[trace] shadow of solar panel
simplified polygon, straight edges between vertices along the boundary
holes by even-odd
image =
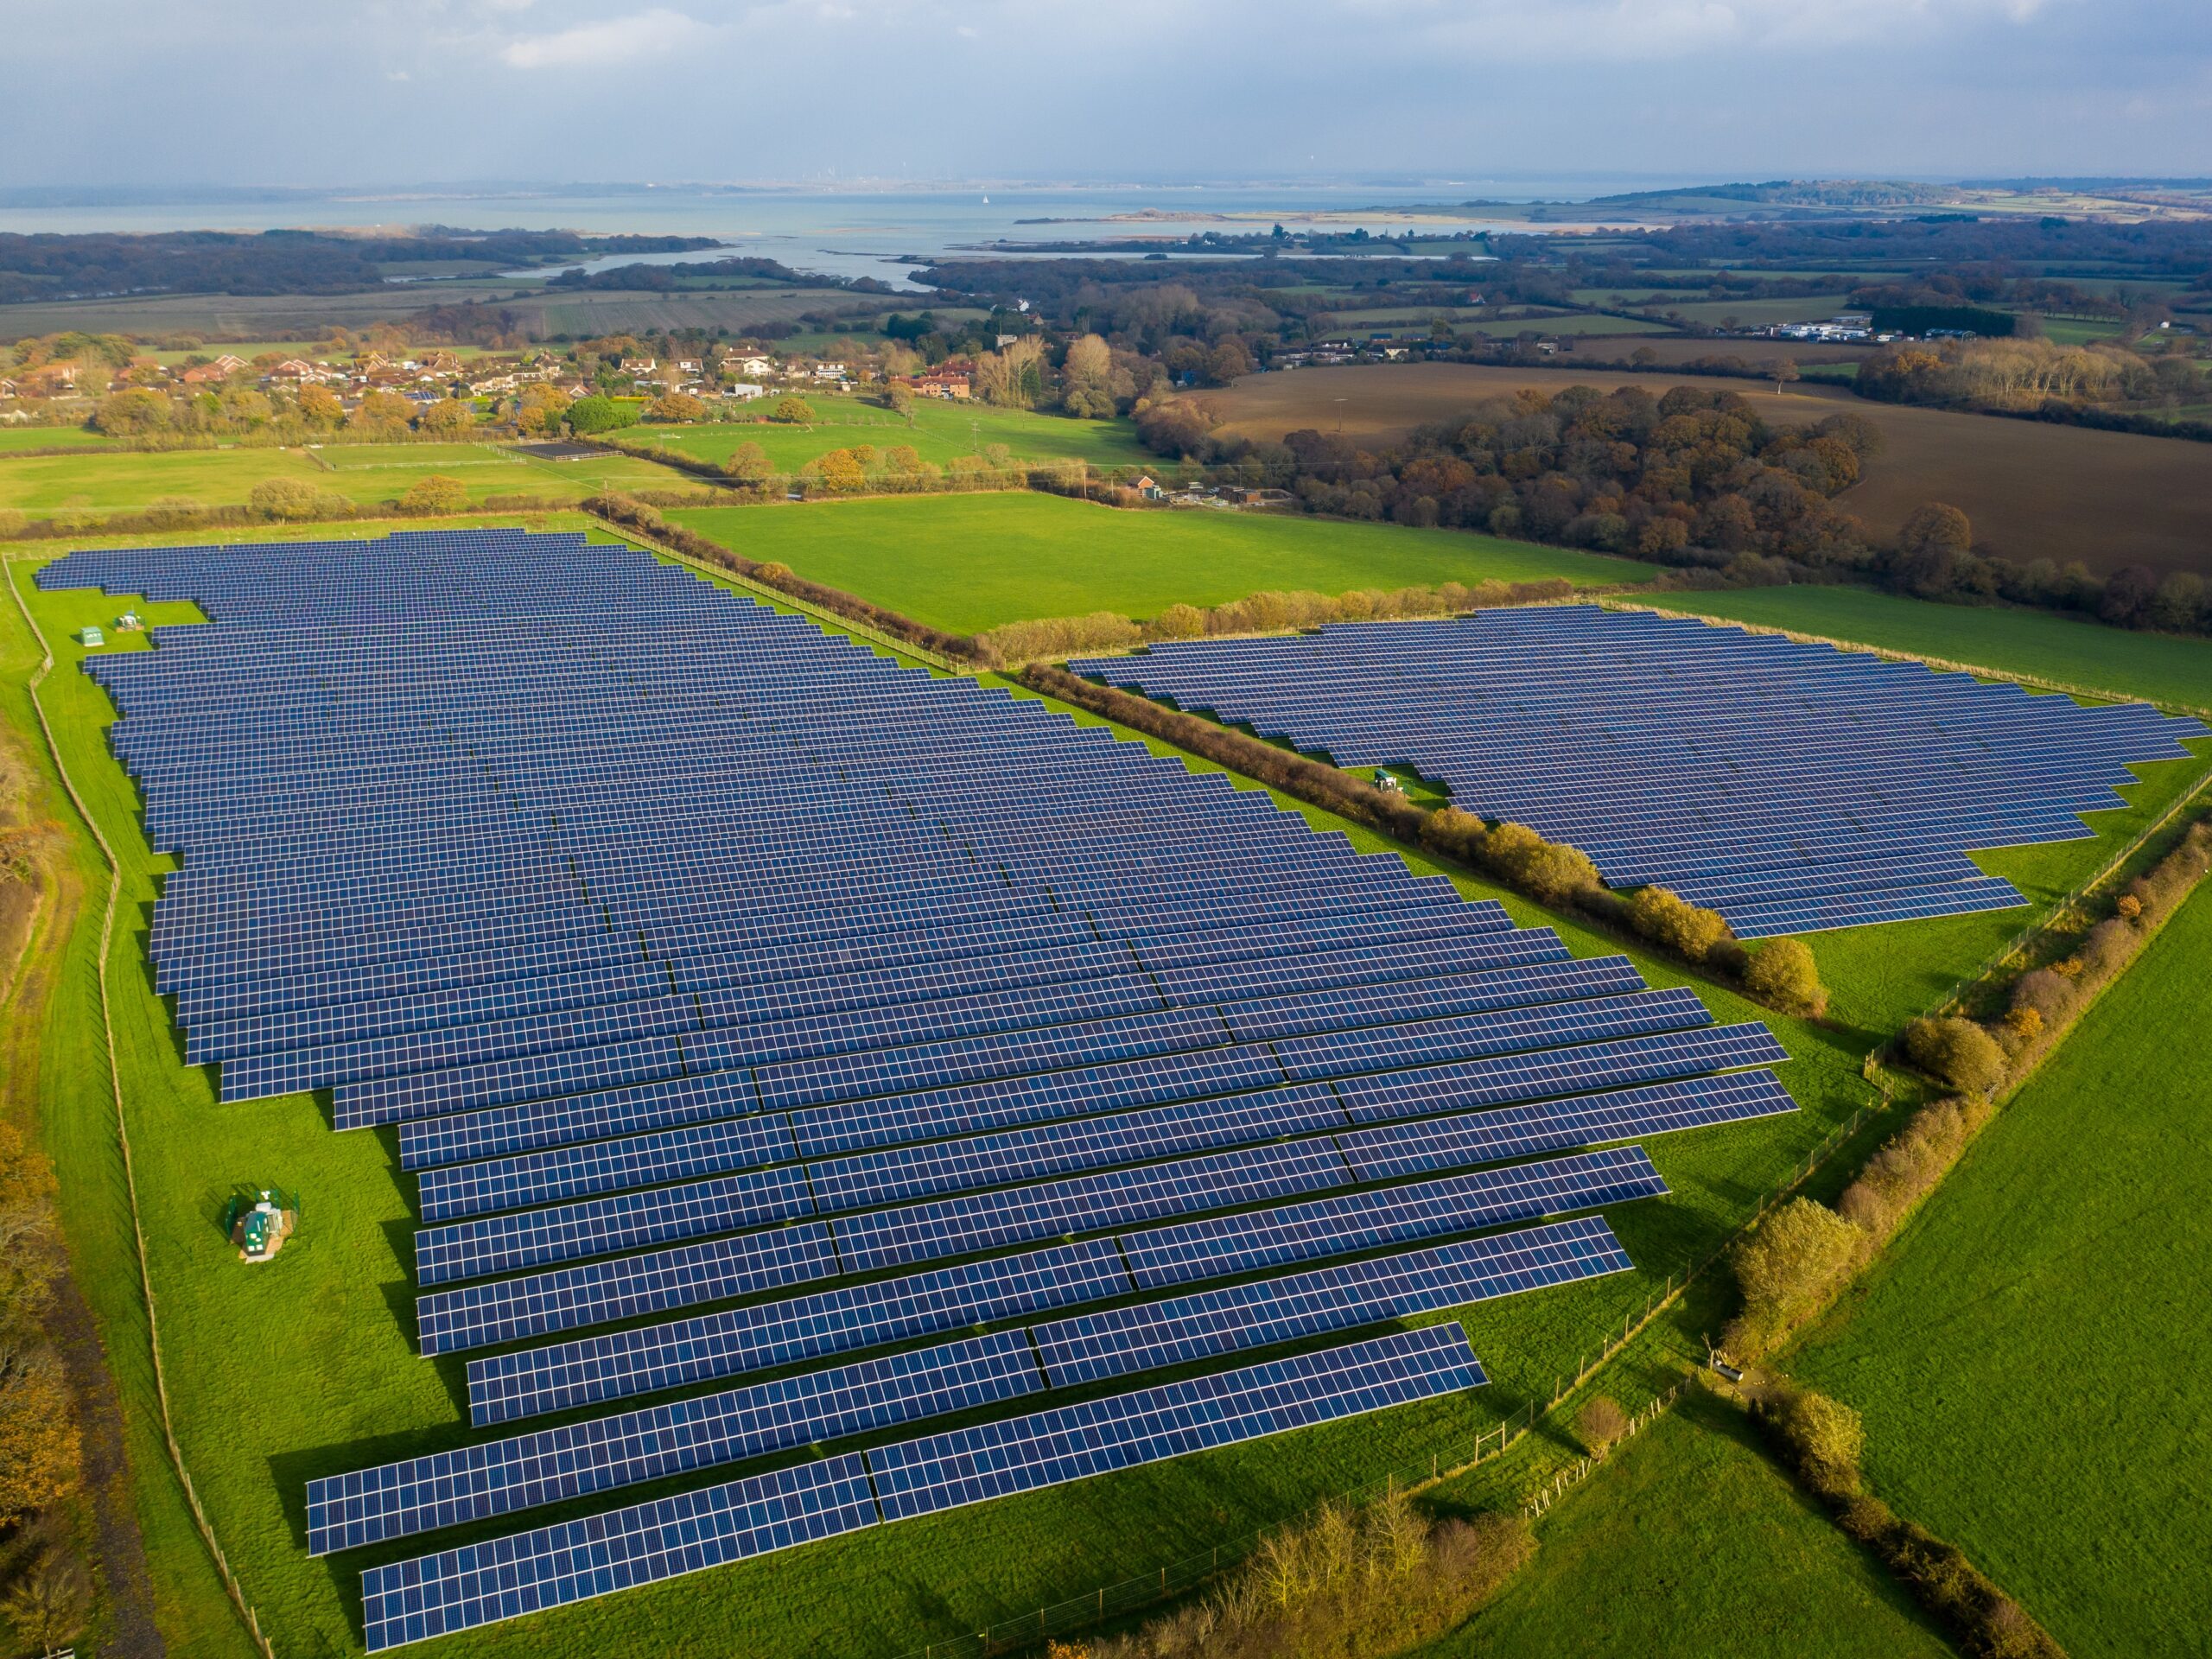
[[[1044,1382],[1025,1336],[1014,1332],[982,1337],[399,1462],[310,1482],[308,1488],[308,1553],[319,1555],[499,1516],[1020,1397],[1043,1389]]]
[[[622,1510],[368,1570],[362,1574],[365,1647],[378,1651],[727,1564],[875,1524],[880,1519],[862,1459],[852,1454],[750,1478]]]
[[[1134,1287],[1110,1240],[1095,1240],[836,1289],[782,1301],[471,1362],[467,1372],[473,1420],[480,1426],[698,1382],[987,1324],[1126,1294]]]
[[[1446,1324],[1323,1351],[1040,1412],[1031,1416],[937,1435],[868,1452],[883,1518],[895,1521],[1056,1484],[1482,1386],[1487,1378],[1468,1352],[1465,1333],[1457,1324]]]
[[[1661,1195],[1668,1190],[1640,1147],[1634,1147],[1452,1176],[1399,1186],[1192,1222],[1122,1236],[1119,1242],[1139,1288],[1154,1289],[1487,1227]]]
[[[800,1223],[759,1232],[423,1294],[416,1300],[420,1351],[429,1356],[503,1344],[543,1334],[744,1296],[804,1281],[835,1277],[841,1270],[826,1224]]]
[[[1033,1328],[1032,1333],[1046,1373],[1056,1387],[1066,1387],[1370,1325],[1633,1268],[1604,1219],[1592,1217],[1203,1292],[1169,1300],[1094,1313]]]

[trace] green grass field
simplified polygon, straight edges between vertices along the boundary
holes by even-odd
[[[2212,1176],[2212,1062],[2200,1037],[2212,1014],[2212,892],[2202,888],[1988,1129],[1853,1299],[1790,1362],[1798,1376],[1859,1408],[1868,1428],[1870,1482],[1903,1513],[1960,1545],[2080,1659],[2198,1651],[2212,1625],[2212,1509],[2203,1499],[2212,1329],[2202,1318],[2199,1291],[2212,1272],[2212,1217],[2202,1199]]]
[[[79,426],[16,426],[0,427],[0,456],[27,451],[48,448],[98,449],[115,448],[116,441],[104,435]]]
[[[1111,611],[1147,617],[1176,602],[1212,605],[1265,589],[1312,589],[1332,594],[1358,588],[1560,577],[1591,584],[1648,580],[1650,568],[1632,562],[1469,534],[1224,511],[1122,511],[1039,493],[991,493],[674,512],[671,518],[753,559],[784,562],[802,575],[848,590],[950,632],[969,632],[1015,620]]]
[[[1418,1659],[1536,1659],[1542,1655],[1614,1656],[1620,1659],[1711,1659],[1714,1655],[1789,1656],[1790,1659],[1910,1659],[1952,1653],[1895,1580],[1846,1536],[1752,1443],[1742,1414],[1695,1393],[1616,1452],[1613,1462],[1563,1499],[1540,1521],[1536,1558],[1460,1630],[1418,1651]]]
[[[310,1096],[221,1105],[202,1071],[187,1070],[142,968],[143,936],[160,869],[137,830],[135,794],[103,741],[112,712],[65,636],[130,602],[122,596],[35,592],[21,562],[10,570],[62,659],[45,696],[67,758],[126,866],[126,916],[112,957],[117,1039],[179,1433],[199,1487],[242,1580],[283,1652],[342,1653],[357,1649],[358,1570],[372,1554],[312,1562],[302,1549],[302,1484],[311,1476],[477,1439],[462,1423],[460,1364],[416,1357],[405,1319],[411,1192],[396,1173],[390,1136],[333,1134]],[[1674,1196],[1616,1213],[1616,1228],[1643,1272],[1492,1305],[1465,1318],[1494,1382],[1481,1393],[857,1536],[448,1642],[454,1659],[477,1654],[889,1655],[1073,1594],[1288,1514],[1379,1469],[1423,1460],[1520,1408],[1644,1299],[1662,1275],[1715,1242],[1815,1136],[1870,1097],[1848,1037],[1776,1020],[1797,1059],[1784,1074],[1806,1110],[1793,1117],[1660,1140],[1650,1147]],[[48,1137],[60,1167],[82,1277],[121,1366],[135,1366],[137,1287],[115,1227],[119,1188],[83,939],[49,1019]],[[158,1456],[143,1457],[143,1508],[175,1651],[228,1652],[237,1648],[167,1490]],[[269,1268],[242,1270],[218,1233],[221,1203],[236,1183],[274,1180],[306,1191],[308,1228]],[[11,605],[5,626],[9,661],[22,664],[29,645]],[[1715,990],[1708,997],[1723,1020],[1756,1012]],[[1610,951],[1605,941],[1563,927],[1578,955]],[[147,1398],[125,1381],[142,1447]],[[1661,965],[1645,964],[1653,984],[1683,982]],[[1531,906],[1507,900],[1523,919],[1544,919]]]
[[[243,505],[257,483],[276,479],[303,481],[367,506],[397,499],[418,479],[435,473],[459,480],[477,504],[488,496],[528,494],[579,499],[604,489],[687,489],[697,481],[646,460],[616,455],[557,464],[469,443],[428,443],[384,445],[331,445],[315,451],[246,447],[158,453],[115,452],[0,458],[0,505],[41,517],[64,511],[120,512],[138,510],[164,498],[183,498],[207,505]]]
[[[2050,613],[2020,609],[1946,605],[1847,588],[1794,586],[1656,598],[1649,601],[1660,607],[1801,632],[2196,709],[2212,707],[2212,639],[2133,632]]]
[[[1128,421],[1081,421],[1027,410],[918,398],[911,422],[856,397],[801,391],[798,393],[820,417],[803,427],[755,421],[627,429],[619,435],[625,444],[656,446],[721,464],[743,442],[759,443],[777,471],[793,472],[830,450],[867,443],[878,448],[911,445],[925,461],[941,466],[957,457],[976,455],[984,445],[1004,444],[1018,461],[1083,460],[1098,467],[1156,467],[1164,463],[1139,446]],[[766,399],[753,407],[766,410]]]

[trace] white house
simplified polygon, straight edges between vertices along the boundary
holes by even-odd
[[[773,364],[768,357],[755,353],[734,353],[722,359],[720,366],[721,372],[724,376],[765,377],[773,372]]]
[[[750,401],[766,395],[766,388],[760,384],[747,382],[737,382],[727,385],[722,391],[722,397],[741,401]]]

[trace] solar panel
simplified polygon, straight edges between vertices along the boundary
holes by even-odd
[[[1022,1332],[976,1338],[558,1427],[312,1481],[308,1487],[308,1553],[321,1555],[518,1511],[1021,1397],[1045,1387],[1034,1357]]]
[[[1579,606],[1480,613],[1451,621],[1334,626],[1293,639],[1161,644],[1134,657],[1074,661],[1070,669],[1243,723],[1351,767],[1407,765],[1447,787],[1455,804],[1490,820],[1518,822],[1588,853],[1611,886],[1662,885],[1723,913],[1743,939],[2014,906],[2025,900],[1965,859],[1966,850],[2088,832],[2071,814],[2121,805],[2131,765],[2178,756],[2204,727],[2137,705],[2092,707],[1810,642],[1789,642],[1688,619]],[[1919,880],[1900,879],[1891,859],[1907,846],[1930,855]],[[1851,867],[1835,855],[1872,848],[1888,855]],[[1716,858],[1732,862],[1737,881],[1707,879]]]
[[[875,1525],[880,1518],[862,1459],[849,1455],[756,1476],[620,1510],[367,1570],[362,1574],[365,1647],[373,1652],[522,1616]]]
[[[1445,1325],[1040,1412],[1029,1417],[957,1430],[868,1452],[883,1519],[889,1522],[943,1510],[1481,1386],[1486,1381],[1458,1324]]]
[[[417,1334],[425,1354],[466,1353],[472,1421],[483,1426],[673,1390],[677,1398],[317,1483],[317,1549],[460,1524],[956,1409],[993,1411],[1043,1382],[1027,1327],[1080,1327],[1094,1346],[1065,1363],[1102,1377],[1198,1351],[1174,1328],[1113,1322],[1124,1298],[1238,1296],[1250,1342],[1340,1331],[1357,1299],[1262,1316],[1253,1288],[1333,1274],[1376,1307],[1516,1287],[1480,1230],[1652,1197],[1664,1187],[1637,1147],[1465,1173],[1477,1166],[1789,1109],[1766,1066],[1787,1057],[1762,1026],[1718,1027],[1688,990],[1649,991],[1624,957],[1573,958],[1556,935],[1309,827],[1266,798],[977,682],[912,671],[626,548],[486,530],[342,543],[82,550],[48,565],[37,580],[197,601],[213,620],[86,666],[123,712],[111,741],[143,794],[149,841],[181,862],[156,904],[147,950],[194,1063],[219,1063],[225,1098],[327,1089],[339,1128],[391,1123],[419,1195]],[[1625,797],[1595,810],[1582,756],[1524,728],[1570,714],[1588,689],[1523,675],[1527,720],[1469,717],[1484,790],[1506,779],[1616,868],[1662,861],[1759,926],[1962,902],[1961,846],[2064,836],[2183,728],[2142,710],[2075,722],[2049,699],[1985,698],[1964,676],[1853,676],[1765,645],[1761,666],[1820,711],[1795,729],[1835,766],[1767,756],[1795,804],[1748,823],[1764,773],[1678,802],[1661,785],[1697,753],[1666,721],[1695,707],[1731,754],[1759,734],[1709,691],[1738,671],[1688,627],[1649,626],[1619,658],[1693,690],[1603,723],[1589,759]],[[377,1647],[875,1522],[867,1464],[833,1460],[722,1487],[372,1573],[365,1630]],[[1209,1399],[1217,1376],[1097,1407],[1144,1458],[1197,1444],[1132,1413]],[[1923,745],[1949,772],[1885,757],[1852,721],[1924,719],[1973,736]],[[1296,1370],[1271,1374],[1293,1396],[1384,1402],[1401,1381]],[[1537,663],[1585,626],[1516,613],[1509,659]],[[1439,666],[1364,634],[1378,685]],[[896,1501],[931,1508],[970,1490],[951,1473],[911,1478]],[[1418,1332],[1357,1352],[1443,1363]],[[1434,1269],[1412,1287],[1381,1276],[1417,1256]]]
[[[1480,1302],[1525,1291],[1631,1269],[1632,1264],[1603,1220],[1594,1217],[1198,1293],[1169,1300],[1088,1313],[1038,1327],[1032,1332],[1046,1373],[1056,1387],[1072,1386]]]

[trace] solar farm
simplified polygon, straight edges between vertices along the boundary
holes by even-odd
[[[1338,625],[1300,637],[1160,644],[1136,656],[1075,660],[1068,668],[1326,755],[1340,766],[1408,767],[1448,788],[1452,803],[1486,819],[1519,823],[1587,853],[1609,887],[1660,886],[1722,915],[1745,940],[2016,907],[2027,902],[2012,883],[1985,874],[1968,855],[1975,850],[2090,838],[2080,814],[2126,806],[2118,790],[2139,781],[2129,766],[2190,757],[2181,740],[2206,735],[2204,723],[2139,704],[2090,705],[1908,662],[1647,612],[1580,606],[1484,612],[1446,622]]]
[[[319,1091],[334,1130],[386,1136],[416,1195],[412,1338],[421,1355],[466,1361],[466,1416],[448,1449],[312,1479],[302,1551],[360,1552],[360,1637],[373,1652],[781,1550],[1486,1386],[1455,1311],[1626,1271],[1635,1265],[1601,1212],[1667,1194],[1643,1141],[1791,1114],[1782,1044],[1758,1021],[1719,1022],[1691,990],[1652,988],[1625,956],[1573,956],[1558,934],[1307,826],[1255,793],[982,683],[910,669],[629,549],[485,530],[318,543],[77,551],[41,569],[38,585],[196,601],[208,623],[155,629],[154,648],[86,661],[121,713],[111,742],[142,792],[147,840],[181,861],[154,908],[147,950],[193,1065],[215,1066],[226,1103]],[[2035,803],[2005,768],[1929,855],[1957,857],[1988,819],[2046,833],[2177,734],[2148,711],[2083,710],[2082,733]],[[1509,614],[1587,662],[1623,650],[1573,609]],[[1987,756],[2049,736],[2018,696],[1967,741]],[[1416,652],[1366,683],[1444,673]],[[1937,725],[1976,701],[1938,683]]]

